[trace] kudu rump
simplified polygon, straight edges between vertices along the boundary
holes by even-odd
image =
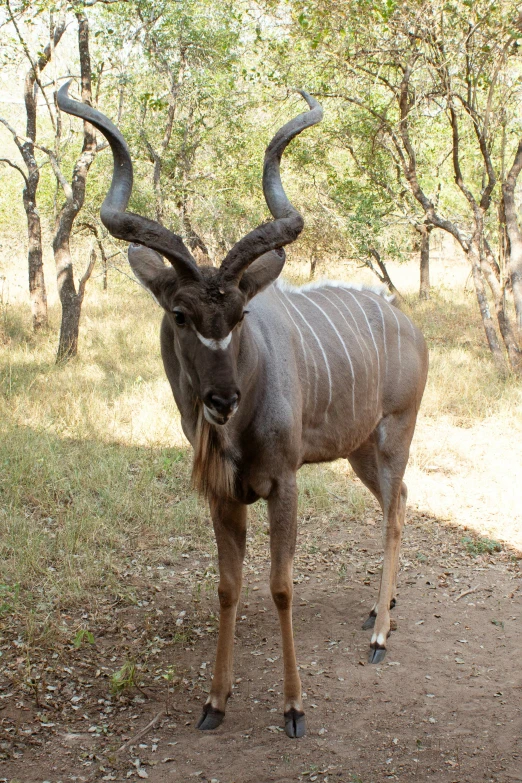
[[[135,275],[165,310],[160,334],[163,363],[181,418],[183,429],[194,450],[193,478],[198,489],[208,497],[218,547],[220,616],[216,660],[210,693],[197,727],[206,731],[221,724],[232,685],[234,632],[245,550],[247,506],[262,497],[268,504],[271,561],[270,588],[280,619],[284,668],[284,713],[286,733],[291,737],[302,737],[306,730],[292,628],[293,561],[296,539],[297,505],[296,471],[304,464],[347,458],[358,476],[379,501],[383,512],[384,558],[378,599],[363,627],[372,628],[370,662],[383,660],[390,628],[390,608],[394,606],[401,537],[407,493],[403,478],[427,372],[427,351],[423,337],[411,321],[378,290],[333,282],[294,288],[277,281],[286,260],[282,247],[297,239],[304,221],[285,195],[280,178],[280,157],[291,139],[323,118],[321,106],[305,92],[300,92],[310,109],[281,127],[266,150],[263,175],[263,192],[274,221],[258,226],[234,245],[218,268],[198,266],[181,238],[158,223],[126,211],[134,180],[130,155],[121,133],[106,117],[89,106],[69,99],[67,83],[58,91],[59,108],[92,124],[108,139],[114,159],[113,181],[101,208],[101,220],[113,236],[130,242],[129,261]]]

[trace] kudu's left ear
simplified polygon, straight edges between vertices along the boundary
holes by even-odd
[[[161,255],[154,250],[138,244],[130,244],[128,250],[128,257],[129,263],[138,281],[146,288],[154,294],[154,280],[163,272],[168,268],[164,263]]]
[[[239,283],[239,287],[246,295],[249,300],[259,293],[276,280],[283,268],[286,257],[283,249],[277,249],[264,254],[254,261],[243,274]]]

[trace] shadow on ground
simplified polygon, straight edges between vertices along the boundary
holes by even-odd
[[[403,543],[398,607],[393,611],[397,624],[385,661],[376,667],[367,665],[369,634],[360,627],[376,595],[381,554],[379,513],[370,499],[334,465],[303,472],[300,533],[295,569],[295,636],[304,689],[308,732],[304,740],[290,741],[282,731],[282,665],[277,622],[269,594],[266,522],[262,509],[253,517],[237,631],[235,685],[224,724],[214,733],[203,734],[193,729],[210,684],[216,637],[216,558],[206,509],[194,500],[174,513],[187,490],[188,466],[186,453],[59,439],[26,430],[18,432],[20,461],[9,469],[7,535],[16,517],[21,528],[3,553],[15,558],[13,542],[23,545],[20,531],[25,530],[33,560],[24,573],[35,600],[24,603],[12,580],[3,584],[0,691],[0,776],[25,783],[147,779],[155,783],[192,780],[249,783],[264,781],[379,782],[383,780],[455,782],[520,780],[521,760],[519,642],[521,607],[519,551],[504,547],[500,552],[460,526],[445,524],[419,510],[411,509]],[[75,567],[84,570],[75,602],[72,577]],[[67,600],[60,600],[58,585],[67,587]],[[70,537],[77,526],[76,558]],[[314,496],[318,484],[331,490]],[[100,561],[90,573],[87,559]],[[29,539],[41,532],[35,549]]]

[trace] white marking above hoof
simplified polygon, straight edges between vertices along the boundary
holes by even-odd
[[[375,644],[375,643],[381,647],[385,647],[386,636],[382,633],[378,634],[374,632],[371,639],[371,644]]]

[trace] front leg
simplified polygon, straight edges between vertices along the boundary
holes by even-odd
[[[230,500],[211,500],[210,507],[218,550],[219,574],[218,594],[220,605],[219,629],[214,673],[210,693],[197,726],[201,731],[214,729],[221,724],[225,714],[226,703],[231,693],[232,685],[234,636],[237,607],[241,591],[242,567],[245,553],[247,508],[243,504]]]
[[[295,474],[290,474],[277,482],[268,499],[268,509],[270,529],[271,568],[270,581],[271,593],[278,612],[281,630],[284,668],[284,707],[285,729],[288,736],[298,738],[304,736],[306,730],[304,713],[302,707],[301,684],[297,668],[292,627],[293,565],[296,539],[297,517],[297,490]]]

